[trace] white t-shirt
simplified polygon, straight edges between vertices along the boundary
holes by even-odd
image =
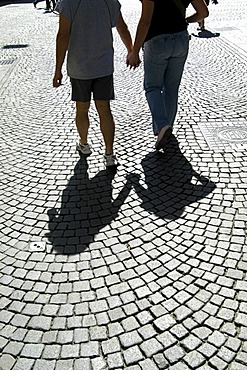
[[[118,0],[61,0],[58,5],[57,10],[65,16],[71,23],[71,31],[68,49],[67,64],[67,73],[71,78],[80,79],[92,79],[107,76],[112,74],[114,70],[113,55],[114,57],[112,28],[115,27],[119,18],[121,5]]]

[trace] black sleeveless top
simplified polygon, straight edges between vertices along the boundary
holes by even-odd
[[[179,32],[183,31],[187,29],[187,24],[183,15],[180,9],[178,8],[173,0],[149,0],[154,2],[154,10],[152,18],[150,27],[147,35],[145,41],[149,40],[156,36],[164,34],[170,34]],[[191,2],[191,0],[180,0],[184,5],[186,9]]]

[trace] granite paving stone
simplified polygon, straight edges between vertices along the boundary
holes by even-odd
[[[162,351],[163,347],[160,342],[156,341],[158,340],[154,338],[150,338],[152,339],[149,339],[140,344],[140,347],[141,349],[148,358],[153,356],[155,354],[161,351]]]
[[[177,345],[174,346],[169,348],[164,351],[164,355],[171,365],[177,362],[183,358],[185,354],[184,350],[179,346]]]
[[[56,340],[59,344],[63,344],[72,343],[73,341],[73,332],[74,334],[73,330],[62,330],[57,333],[57,340]]]
[[[56,342],[58,331],[48,331],[43,334],[42,341],[45,344],[51,344],[56,343]]]
[[[92,362],[92,368],[95,370],[102,370],[107,369],[107,366],[106,362],[103,358],[99,357],[97,358],[92,359],[91,364]]]
[[[122,334],[119,338],[120,340],[120,342],[123,348],[126,348],[134,346],[139,344],[142,343],[142,339],[140,335],[139,335],[137,331],[130,331],[132,332]]]
[[[58,370],[67,370],[65,369],[73,370],[73,363],[74,361],[70,359],[68,360],[59,360],[56,362],[56,366],[55,369]]]
[[[83,369],[87,370],[91,370],[91,364],[90,359],[85,359],[79,358],[81,359],[76,359],[74,363],[74,370],[79,370]]]
[[[43,332],[40,330],[29,330],[26,334],[24,340],[24,342],[29,343],[36,343],[40,342],[41,338],[42,338]]]
[[[21,357],[34,358],[40,358],[44,348],[44,345],[42,344],[25,344],[20,354]]]
[[[159,353],[153,356],[154,361],[157,365],[159,369],[164,369],[168,368],[169,365],[167,360],[165,358],[163,354],[161,353]]]
[[[166,349],[177,343],[177,339],[170,333],[169,332],[165,332],[157,336],[157,340],[160,341],[163,346],[164,349]]]
[[[31,370],[35,365],[36,367],[36,363],[34,359],[20,358],[18,358],[13,368],[13,370]],[[49,367],[47,368],[50,370]],[[36,360],[39,361],[41,360]],[[51,363],[52,365],[52,360]],[[51,368],[52,370],[52,367]]]
[[[125,311],[126,315],[128,315],[130,316],[139,312],[139,311],[135,303],[132,302],[132,303],[125,304],[123,307],[124,311]],[[125,303],[130,301],[130,302],[135,300],[133,294],[130,293],[129,297],[131,297],[131,299],[126,297],[126,295],[125,294],[126,299],[122,297],[122,294],[121,296],[122,300],[126,302]]]
[[[121,353],[115,353],[113,354],[109,354],[107,357],[107,364],[109,369],[113,369],[122,368],[124,364],[123,357],[122,359]]]
[[[199,347],[201,343],[202,343],[200,339],[192,334],[190,334],[181,342],[182,346],[188,351],[192,351]]]
[[[95,341],[91,341],[87,343],[82,343],[81,346],[79,355],[82,357],[93,357],[99,355],[99,342]]]
[[[96,320],[98,325],[107,325],[110,321],[108,314],[105,312],[100,313],[96,314]]]
[[[125,66],[126,52],[115,27],[113,33],[115,54],[114,67],[115,100],[110,102],[116,126],[114,148],[120,164],[114,173],[105,170],[103,160],[103,142],[96,108],[92,101],[89,114],[90,123],[89,138],[93,153],[85,159],[75,151],[75,143],[78,138],[75,122],[75,106],[71,99],[71,87],[65,64],[63,70],[63,85],[57,89],[52,88],[58,16],[56,12],[45,11],[45,2],[40,2],[34,7],[32,3],[2,0],[0,6],[1,19],[0,66],[0,119],[1,141],[0,146],[1,176],[0,281],[0,370],[141,370],[161,369],[178,370],[197,369],[201,370],[216,369],[243,370],[246,366],[247,312],[246,159],[247,135],[246,120],[247,8],[244,0],[233,2],[229,0],[209,5],[210,16],[205,20],[206,31],[197,31],[197,23],[189,25],[190,48],[180,86],[178,108],[172,135],[164,150],[155,152],[150,113],[143,88],[143,52],[140,67],[132,71]],[[134,36],[141,9],[140,1],[120,0],[123,17]],[[30,242],[42,242],[46,246],[44,251],[30,251]],[[186,12],[194,12],[190,4]]]
[[[157,333],[153,326],[150,324],[148,324],[143,326],[138,329],[138,331],[141,335],[143,338],[144,339],[148,339],[152,337],[156,336]]]
[[[80,356],[80,344],[64,344],[66,345],[62,345],[61,352],[61,358],[76,358]]]
[[[40,359],[36,361],[34,366],[33,369],[36,370],[40,370],[45,369],[50,370],[54,370],[56,365],[55,360],[48,360]],[[22,368],[20,367],[19,367],[20,370]],[[23,370],[25,370],[24,368],[23,366]],[[16,368],[18,369],[18,367]]]
[[[171,315],[167,314],[160,317],[154,321],[154,324],[157,329],[157,330],[164,331],[170,329],[174,324],[175,326],[176,322]]]
[[[92,327],[89,329],[90,333],[90,337],[92,341],[95,340],[103,340],[107,339],[107,328],[104,326],[94,326],[96,327]]]
[[[51,360],[54,359],[60,358],[59,357],[61,349],[59,345],[55,344],[51,345],[46,345],[43,352],[42,356],[43,358],[48,360],[51,359]]]
[[[233,362],[231,365],[231,370],[244,370],[246,366],[245,364],[242,364],[236,361],[237,362]]]
[[[143,355],[137,345],[132,347],[131,347],[124,351],[123,350],[123,355],[126,363],[127,365],[131,365],[137,363],[138,363],[143,359]]]
[[[217,347],[209,343],[204,343],[198,348],[198,352],[200,352],[204,357],[208,359],[212,357],[213,357],[213,355],[217,353]]]
[[[167,309],[161,304],[155,304],[157,305],[153,305],[150,309],[151,313],[155,316],[154,317],[158,318],[166,314],[167,314]],[[166,308],[167,306],[167,301],[166,303]],[[160,320],[161,322],[161,319]]]
[[[108,311],[108,313],[110,318],[113,322],[116,321],[123,320],[121,319],[125,318],[125,314],[122,308],[120,307],[113,309]]]
[[[118,307],[122,305],[122,302],[119,296],[117,295],[113,295],[115,296],[111,296],[107,298],[107,302],[110,308],[112,309]]]
[[[119,352],[120,350],[120,344],[118,339],[117,338],[113,338],[102,342],[102,350],[105,356],[111,353]]]
[[[209,360],[209,364],[214,367],[215,367],[220,370],[226,369],[228,365],[227,362],[224,361],[219,358],[220,357],[215,356],[213,357]]]
[[[0,358],[0,362],[2,365],[0,366],[4,366],[3,369],[6,370],[10,370],[12,368],[15,361],[14,357],[10,356],[12,355],[6,354],[2,354]]]
[[[178,363],[180,364],[176,364],[172,366],[170,366],[170,369],[173,370],[181,370],[179,369],[184,370],[188,370],[189,368],[186,364],[182,363]]]
[[[147,359],[142,361],[141,360],[140,365],[143,370],[149,370],[147,369],[154,370],[158,370],[158,368],[154,362],[150,359]]]
[[[116,323],[109,323],[108,328],[109,337],[111,338],[124,332],[124,330],[120,323],[114,322]]]

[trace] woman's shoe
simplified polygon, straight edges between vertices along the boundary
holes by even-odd
[[[172,127],[169,125],[165,125],[167,126],[162,127],[158,133],[158,137],[155,145],[155,149],[158,150],[159,150],[165,147],[166,144],[172,133]]]

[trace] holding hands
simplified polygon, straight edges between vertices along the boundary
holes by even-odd
[[[139,53],[134,51],[132,48],[132,51],[129,52],[127,56],[126,63],[129,68],[130,66],[130,69],[136,69],[141,63],[141,61],[139,57]]]
[[[135,38],[134,45],[130,50],[128,53],[127,58],[127,66],[131,68],[135,69],[140,65],[141,61],[139,57],[139,53],[141,49],[144,44],[151,22],[153,14],[154,8],[154,1],[146,0],[142,0],[142,10],[141,17],[138,24]]]

